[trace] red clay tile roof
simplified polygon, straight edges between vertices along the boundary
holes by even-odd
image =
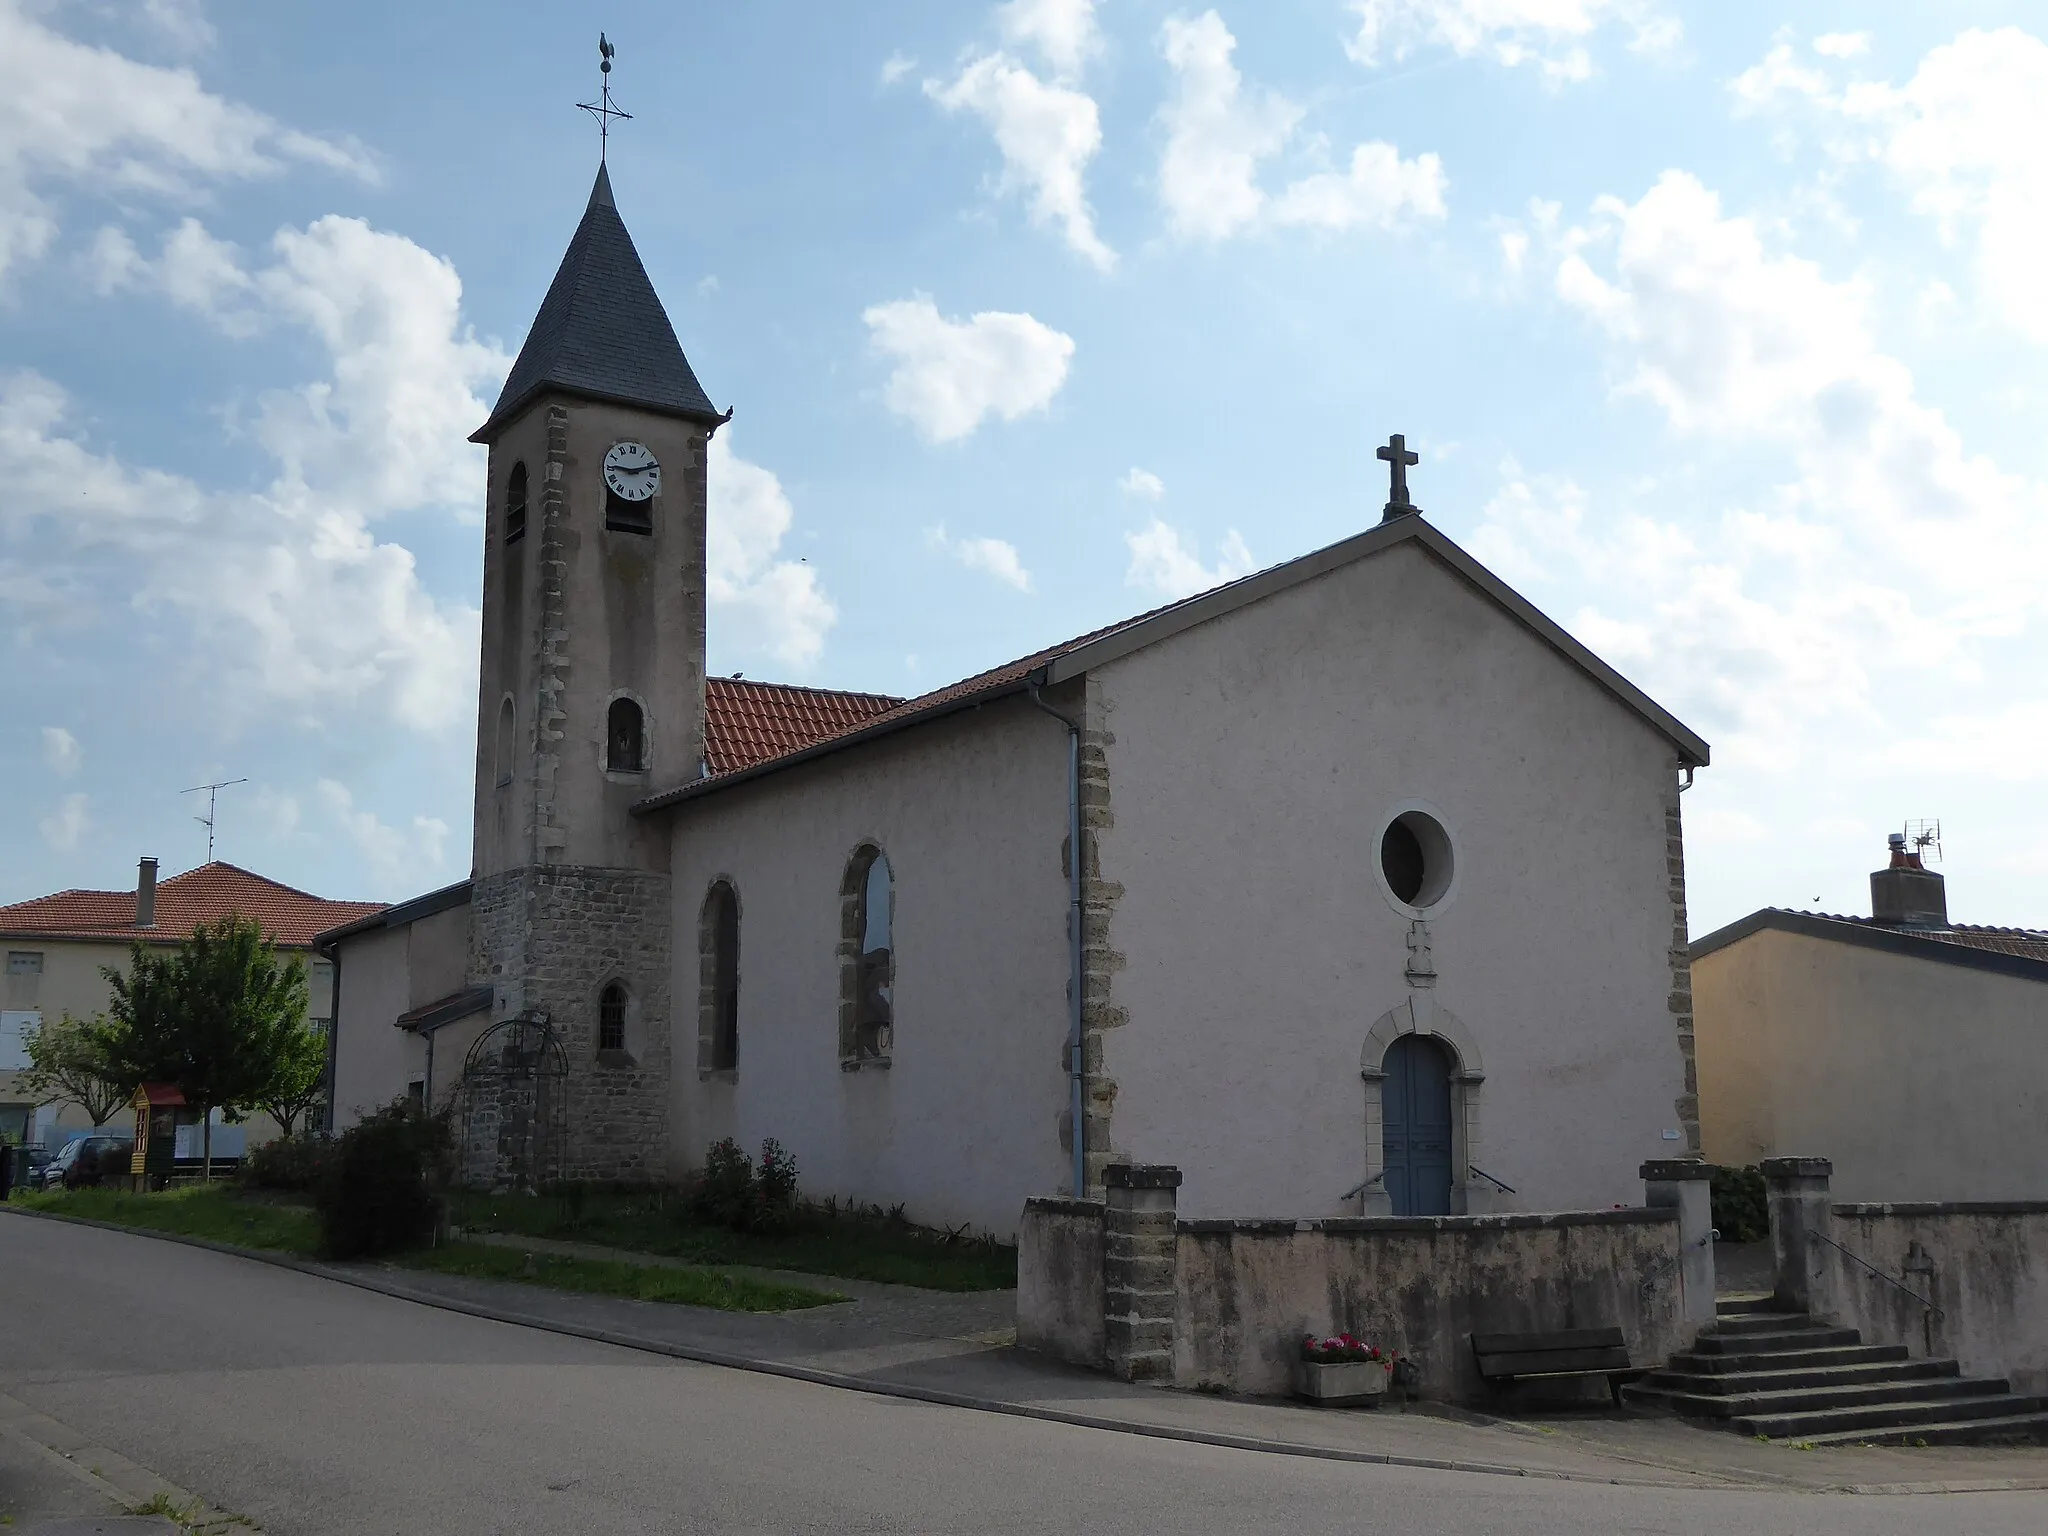
[[[890,712],[904,701],[893,697],[721,678],[706,679],[705,751],[709,771],[713,776],[750,767],[838,735]]]
[[[148,937],[170,943],[189,935],[196,926],[236,912],[257,920],[274,942],[287,947],[309,947],[316,934],[383,909],[383,903],[327,900],[265,878],[226,862],[215,862],[160,881],[156,888],[156,924],[148,930],[135,928],[135,891],[72,890],[0,908],[0,936],[123,940]]]

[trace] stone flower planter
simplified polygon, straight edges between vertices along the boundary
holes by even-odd
[[[1386,1392],[1390,1374],[1387,1363],[1370,1361],[1316,1363],[1303,1360],[1296,1363],[1296,1396],[1317,1405],[1329,1407],[1376,1407]]]

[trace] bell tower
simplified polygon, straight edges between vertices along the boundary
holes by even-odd
[[[585,211],[490,417],[471,438],[489,448],[474,830],[472,981],[494,987],[493,1018],[545,1017],[569,1060],[565,1178],[630,1178],[657,1174],[664,1164],[669,1062],[670,909],[667,838],[631,813],[638,799],[698,775],[703,757],[707,444],[722,420],[698,383],[616,207],[607,170],[601,165]]]

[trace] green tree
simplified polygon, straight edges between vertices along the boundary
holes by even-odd
[[[107,1022],[104,1015],[83,1021],[65,1012],[58,1021],[27,1032],[22,1043],[30,1065],[15,1081],[40,1103],[71,1102],[85,1110],[96,1130],[128,1102],[136,1086],[117,1070],[106,1049]]]
[[[327,1063],[327,1038],[322,1029],[300,1020],[262,1048],[271,1065],[271,1080],[255,1099],[253,1105],[275,1119],[286,1139],[293,1135],[297,1120],[323,1098]]]
[[[164,1082],[178,1087],[189,1107],[201,1115],[204,1177],[211,1178],[211,1114],[219,1109],[232,1123],[257,1106],[279,1080],[278,1055],[304,1026],[307,998],[305,966],[297,956],[280,966],[275,948],[254,920],[232,915],[199,927],[172,953],[155,952],[138,942],[132,951],[129,971],[102,970],[112,991],[105,1047],[119,1077],[135,1083]]]

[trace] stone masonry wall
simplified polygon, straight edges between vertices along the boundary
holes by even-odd
[[[1702,1146],[1696,1059],[1680,791],[1674,778],[1666,805],[1667,865],[1673,928],[1669,956],[1672,986],[1667,1004],[1674,1023],[1684,1071],[1683,1094],[1674,1104],[1689,1155],[1700,1156]]]
[[[568,1057],[567,1134],[562,1175],[572,1179],[653,1179],[662,1176],[666,1160],[671,1037],[670,881],[665,874],[609,868],[548,866],[517,869],[476,882],[472,976],[497,988],[493,1021],[527,1011],[546,1014]],[[611,981],[623,983],[628,995],[626,1051],[598,1052],[599,996]]]

